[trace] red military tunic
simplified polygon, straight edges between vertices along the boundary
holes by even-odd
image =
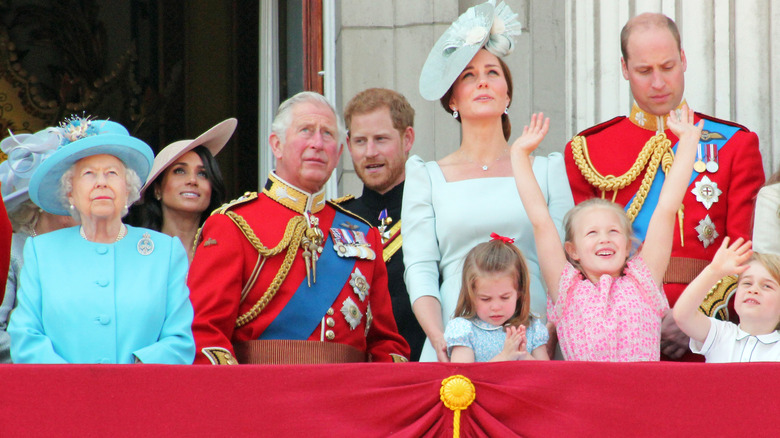
[[[307,272],[299,241],[293,244],[297,250],[288,273],[270,302],[256,315],[249,313],[269,287],[283,265],[286,249],[259,262],[263,264],[256,279],[242,301],[242,291],[251,278],[258,260],[258,251],[226,212],[230,211],[240,215],[265,247],[273,248],[283,240],[288,223],[308,211],[319,220],[319,228],[324,235],[323,251],[335,251],[329,229],[343,225],[333,223],[338,206],[324,201],[324,193],[310,195],[286,183],[272,173],[264,193],[247,196],[218,211],[205,222],[188,279],[194,311],[193,331],[197,348],[195,363],[219,363],[232,362],[235,355],[232,342],[258,339],[285,307],[301,284],[307,282]],[[308,337],[309,341],[343,343],[369,353],[372,361],[406,361],[410,348],[397,331],[388,290],[386,269],[381,254],[381,239],[376,228],[371,228],[365,240],[379,253],[374,260],[356,258],[350,275],[336,280],[340,291],[326,314],[317,316],[322,320]],[[350,281],[362,274],[369,285],[367,297],[364,302]],[[345,302],[355,303],[359,311],[359,322],[354,321],[355,316],[343,310]],[[319,270],[316,275],[316,282],[325,282],[329,272]],[[237,328],[237,319],[243,316],[245,323]],[[353,216],[355,222],[361,220]]]
[[[0,280],[2,280],[3,289],[0,292],[0,303],[2,303],[5,292],[5,286],[7,279],[9,269],[12,234],[12,227],[3,202],[2,197],[0,197]]]
[[[683,201],[684,209],[683,234],[685,246],[681,246],[679,222],[675,227],[672,256],[663,288],[672,307],[685,287],[713,257],[724,237],[749,239],[752,231],[752,217],[756,195],[765,180],[762,162],[756,134],[739,125],[696,113],[694,122],[699,123],[702,118],[737,127],[737,131],[718,152],[718,171],[711,173],[706,171],[698,175],[687,190]],[[666,117],[661,118],[644,113],[635,105],[629,117],[618,117],[589,129],[578,134],[586,138],[588,151],[591,161],[600,174],[619,176],[629,170],[645,144],[656,132],[658,125],[665,127]],[[574,161],[570,142],[565,149],[565,162],[575,204],[603,194],[587,181]],[[721,193],[708,209],[693,192],[704,177],[716,184]],[[643,170],[632,183],[618,192],[614,202],[626,206],[639,188],[645,173]],[[708,215],[718,236],[706,246],[700,238],[702,228],[696,229]],[[664,132],[674,146],[679,139],[667,128]],[[677,282],[668,282],[670,273],[678,268]],[[701,143],[707,143],[707,137],[716,134],[703,132]],[[613,192],[607,192],[606,198],[611,199]],[[675,258],[686,258],[694,260],[681,260]]]

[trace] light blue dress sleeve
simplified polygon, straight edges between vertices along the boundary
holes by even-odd
[[[526,331],[527,345],[527,350],[530,354],[537,348],[546,344],[549,339],[549,333],[546,327],[539,318],[531,317]]]
[[[14,363],[34,363],[55,364],[68,363],[55,352],[50,338],[45,335],[42,319],[42,308],[41,301],[42,293],[39,278],[40,273],[36,253],[34,238],[29,238],[25,244],[23,254],[24,263],[21,274],[20,284],[17,293],[17,306],[11,316],[8,330],[11,337],[11,355]]]
[[[419,298],[423,296],[433,296],[441,302],[441,298],[439,286],[439,264],[441,257],[436,232],[436,220],[432,200],[432,185],[430,176],[422,159],[415,155],[408,159],[406,165],[406,180],[403,193],[401,234],[403,239],[403,256],[405,268],[404,278],[412,304]]]
[[[561,153],[555,152],[548,155],[547,183],[546,192],[547,202],[550,215],[557,228],[562,241],[564,237],[563,221],[564,217],[569,210],[574,207],[573,197],[571,191],[565,166],[564,158]]]
[[[444,337],[447,344],[447,355],[451,356],[453,346],[464,346],[472,349],[472,350],[476,349],[474,345],[475,341],[471,322],[464,318],[460,317],[457,317],[449,321],[445,329]]]
[[[177,237],[172,240],[169,264],[170,268],[167,279],[166,310],[165,319],[157,342],[133,352],[136,357],[144,363],[183,364],[192,364],[195,356],[195,345],[191,327],[194,315],[193,310],[189,297],[189,290],[186,284],[186,280],[188,269],[188,260],[183,246]]]

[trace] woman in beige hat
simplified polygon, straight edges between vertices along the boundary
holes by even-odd
[[[139,210],[133,214],[138,226],[152,229],[179,238],[186,248],[190,263],[194,254],[194,241],[197,231],[212,211],[224,202],[226,189],[218,165],[214,157],[220,152],[232,135],[237,125],[236,118],[230,118],[216,125],[195,139],[177,141],[164,148],[155,158],[153,168],[143,188],[143,202],[135,208]]]

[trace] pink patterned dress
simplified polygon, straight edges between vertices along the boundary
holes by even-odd
[[[556,324],[561,350],[565,360],[626,362],[633,361],[658,361],[660,357],[660,329],[663,313],[669,309],[669,304],[660,286],[654,282],[650,271],[641,257],[637,256],[629,260],[622,276],[615,278],[608,275],[601,276],[598,284],[592,283],[570,264],[566,264],[560,280],[558,301],[554,304],[548,299],[548,318]]]

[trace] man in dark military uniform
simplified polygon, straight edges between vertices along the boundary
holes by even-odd
[[[625,206],[634,226],[635,233],[642,240],[659,194],[665,170],[671,165],[672,154],[668,150],[675,147],[678,140],[667,127],[666,121],[670,111],[680,108],[684,103],[684,73],[687,67],[685,52],[681,49],[679,32],[674,22],[664,15],[647,13],[631,18],[621,32],[622,68],[623,76],[629,83],[635,103],[629,117],[621,116],[586,130],[574,137],[565,150],[567,171],[575,203],[597,196],[603,196]],[[692,171],[690,184],[679,212],[671,259],[664,281],[664,290],[672,307],[684,288],[712,259],[724,237],[750,239],[754,198],[764,181],[764,175],[757,136],[742,126],[696,112],[695,123],[705,119],[697,160]],[[670,313],[663,318],[661,351],[667,358],[696,357],[688,349],[688,338],[678,329]]]
[[[195,315],[192,328],[197,348],[195,363],[231,364],[236,363],[316,363],[366,361],[399,362],[408,361],[409,346],[398,333],[393,316],[379,231],[357,216],[326,200],[323,188],[340,158],[344,128],[333,107],[318,93],[302,92],[282,103],[274,120],[269,140],[277,165],[261,193],[250,193],[218,209],[204,224],[188,279]]]
[[[404,96],[390,89],[373,88],[362,91],[352,98],[345,108],[345,119],[348,132],[348,145],[355,171],[365,185],[360,198],[348,197],[339,204],[362,217],[380,229],[384,246],[383,257],[386,263],[393,310],[400,334],[406,339],[411,348],[411,360],[418,361],[425,339],[425,335],[412,310],[408,293],[403,279],[404,269],[402,253],[402,239],[400,234],[401,220],[400,216],[405,175],[405,163],[414,141],[414,110]]]

